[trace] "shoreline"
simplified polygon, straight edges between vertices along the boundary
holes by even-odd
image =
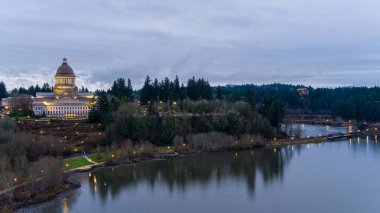
[[[184,157],[184,156],[204,154],[211,153],[216,153],[232,151],[257,150],[262,149],[266,149],[277,148],[290,145],[311,144],[321,143],[326,142],[339,142],[350,137],[329,138],[328,136],[319,136],[321,137],[307,138],[302,138],[292,139],[290,138],[273,141],[258,143],[248,148],[228,149],[225,150],[211,151],[189,152],[177,153],[178,152],[161,154],[157,156],[153,157],[144,157],[131,159],[127,160],[113,161],[109,163],[104,162],[96,164],[83,167],[76,168],[66,172],[70,177],[78,173],[82,173],[86,172],[95,171],[99,169],[109,168],[123,166],[132,165],[136,163],[140,163],[158,160],[166,160],[172,158]],[[10,205],[11,209],[7,210],[6,206],[1,210],[7,212],[12,212],[22,208],[26,208],[30,206],[35,205],[53,200],[62,194],[70,190],[81,188],[80,184],[76,184],[73,182],[69,182],[64,185],[69,184],[70,186],[63,189],[59,189],[52,193],[48,196],[38,199],[39,195],[35,196],[36,198],[26,200],[16,204],[16,206]]]
[[[329,141],[330,142],[338,142],[346,139],[349,137],[343,137],[335,139],[330,139],[326,136],[319,136],[321,137],[308,138],[290,139],[290,138],[267,142],[258,143],[254,145],[249,148],[245,148],[229,149],[214,151],[204,151],[194,152],[188,151],[181,153],[174,152],[172,156],[168,156],[168,154],[162,154],[155,157],[140,157],[132,159],[119,161],[117,160],[107,164],[108,163],[104,162],[92,165],[81,167],[68,171],[69,175],[73,175],[77,173],[83,173],[105,168],[109,168],[121,166],[133,165],[133,164],[146,162],[158,160],[167,160],[171,158],[177,158],[186,156],[203,154],[212,153],[216,153],[238,151],[266,149],[275,148],[292,145],[310,144],[314,144],[321,143]]]
[[[31,206],[36,205],[43,203],[48,202],[55,199],[62,194],[72,190],[78,189],[82,186],[73,182],[66,182],[68,183],[64,183],[61,187],[54,189],[48,189],[30,198],[24,200],[18,201],[12,201],[8,202],[5,206],[1,207],[0,211],[5,213],[10,212],[14,212],[23,208],[27,208]]]

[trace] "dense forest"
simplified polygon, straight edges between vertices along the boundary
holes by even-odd
[[[147,76],[143,88],[138,90],[133,90],[131,80],[126,81],[121,78],[115,81],[111,88],[107,91],[102,91],[119,99],[123,98],[128,100],[139,99],[143,105],[152,102],[160,101],[164,102],[188,99],[195,101],[200,100],[213,100],[211,99],[224,100],[230,102],[244,101],[251,96],[259,103],[265,97],[270,96],[282,105],[286,114],[319,114],[330,115],[335,118],[341,118],[346,120],[371,121],[380,121],[380,87],[348,87],[326,88],[319,88],[305,87],[301,85],[274,84],[262,85],[254,85],[250,84],[240,85],[232,85],[211,87],[207,80],[191,78],[187,81],[187,85],[181,84],[176,76],[172,82],[167,78],[161,81],[151,79]],[[47,92],[53,89],[46,83],[41,87],[37,86],[32,86],[26,89],[22,88],[12,90],[12,94],[26,94],[35,95],[36,92]],[[6,91],[5,85],[2,81],[0,84],[0,99],[8,95]],[[305,88],[309,91],[308,95],[300,95],[296,89]],[[246,95],[248,90],[255,95]],[[81,91],[89,91],[85,88],[81,88]]]
[[[233,102],[223,98],[221,94],[215,93],[207,80],[194,78],[189,79],[186,86],[180,84],[177,76],[172,82],[168,77],[161,81],[151,80],[148,75],[141,90],[133,91],[130,80],[117,79],[108,91],[97,91],[98,103],[90,112],[89,120],[93,122],[102,122],[106,132],[105,143],[110,143],[114,141],[121,141],[129,139],[133,141],[147,141],[159,145],[172,144],[174,139],[185,140],[195,134],[217,132],[221,132],[239,137],[246,134],[262,136],[266,138],[272,138],[280,135],[279,127],[284,114],[280,103],[268,94],[260,103],[256,102],[254,90],[247,87],[244,98]],[[130,102],[134,100],[141,100],[138,104]]]
[[[327,88],[317,88],[280,84],[258,85],[245,85],[227,86],[221,87],[222,94],[232,101],[237,100],[244,96],[244,94],[247,88],[251,88],[255,91],[256,97],[259,101],[267,94],[269,94],[283,104],[285,112],[288,114],[294,113],[303,114],[325,114],[330,115],[335,118],[339,117],[348,120],[352,119],[360,121],[380,121],[380,87],[349,87]],[[297,90],[300,88],[307,88],[308,91],[308,95],[300,95]]]

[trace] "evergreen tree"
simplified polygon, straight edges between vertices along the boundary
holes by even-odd
[[[187,90],[187,94],[190,99],[194,100],[198,100],[202,99],[211,100],[212,98],[212,90],[210,85],[208,81],[202,78],[197,80],[196,81],[194,77],[193,78],[188,80]]]
[[[241,101],[242,97],[241,99],[241,94],[239,92],[236,92],[232,93],[229,97],[229,101],[234,102]]]
[[[161,87],[160,100],[164,102],[167,102],[169,98],[170,92],[170,80],[166,77],[164,80],[163,82],[162,80]]]
[[[153,93],[152,97],[153,95],[152,101],[155,102],[159,99],[160,95],[160,85],[156,77],[153,84]]]
[[[110,93],[115,96],[119,98],[120,100],[123,97],[127,96],[127,88],[125,80],[123,78],[119,78],[115,81],[114,81],[113,85],[112,85]]]
[[[89,114],[89,120],[92,122],[102,122],[104,126],[105,125],[108,124],[109,116],[111,108],[110,104],[108,100],[107,93],[103,91],[96,91],[98,98],[95,106],[92,107]]]
[[[33,85],[29,87],[23,94],[27,94],[35,96],[36,92],[36,89]]]
[[[253,110],[255,109],[256,101],[256,99],[254,91],[251,87],[248,87],[246,93],[246,100]]]
[[[185,86],[183,85],[185,84],[181,84],[180,91],[180,100],[184,100],[186,97],[187,90]]]
[[[4,82],[0,82],[0,99],[7,97],[7,95],[6,86]]]
[[[44,83],[41,89],[41,92],[52,92],[50,85],[48,83]]]
[[[280,103],[271,96],[269,94],[265,94],[262,101],[261,101],[259,109],[259,113],[269,120],[272,125],[273,126],[278,128],[279,127],[284,115],[283,109]]]
[[[194,100],[198,100],[199,98],[199,90],[196,83],[195,77],[193,76],[192,78],[188,80],[187,87],[187,95],[190,99]]]
[[[173,100],[176,101],[180,99],[181,94],[181,90],[179,80],[177,74],[173,83],[172,93],[173,95]]]
[[[211,100],[212,98],[212,90],[210,85],[208,81],[202,78],[198,80],[197,85],[198,89],[200,93],[200,98],[202,99]]]
[[[216,91],[216,99],[221,100],[223,99],[222,91],[220,86],[217,86]]]
[[[142,89],[141,90],[141,95],[140,100],[143,105],[145,105],[149,103],[149,102],[153,100],[153,86],[151,84],[151,80],[149,76],[147,75],[145,79],[145,81]]]
[[[126,96],[129,101],[133,101],[133,90],[131,81],[128,77],[127,83],[126,94]]]
[[[31,92],[30,90],[28,94],[35,96],[36,94],[36,92],[41,92],[41,88],[37,83],[34,89],[34,91],[32,90]]]

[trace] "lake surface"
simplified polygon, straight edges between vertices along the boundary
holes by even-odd
[[[353,127],[344,126],[336,127],[338,126],[320,125],[300,124],[291,124],[289,125],[282,125],[282,129],[290,135],[293,136],[298,136],[302,138],[310,137],[323,136],[332,134],[343,133],[347,133],[351,127],[351,130]]]
[[[266,149],[247,151],[218,153],[189,156],[167,160],[146,162],[133,165],[102,169],[89,173],[83,173],[76,176],[83,183],[81,188],[67,193],[52,201],[25,209],[18,212],[170,212],[279,212],[283,213],[312,212],[380,212],[380,208],[378,200],[380,196],[380,146],[375,138],[356,138],[339,142],[328,142],[320,144],[289,146],[278,149]]]

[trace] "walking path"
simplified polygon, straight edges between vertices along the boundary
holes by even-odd
[[[98,163],[92,160],[86,155],[83,157],[89,162],[95,164],[96,164]]]

